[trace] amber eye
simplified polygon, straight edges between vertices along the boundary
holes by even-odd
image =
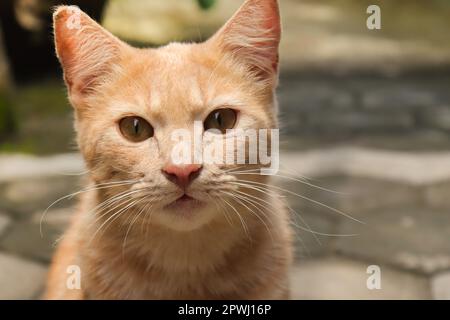
[[[130,141],[135,142],[141,142],[148,139],[154,135],[154,129],[147,121],[140,117],[130,116],[132,117],[126,117],[120,120],[119,124],[120,130],[123,136]]]
[[[222,109],[218,109],[209,114],[204,123],[204,130],[214,129],[219,129],[222,133],[226,133],[226,129],[233,129],[236,123],[237,118],[237,114],[235,110],[227,108]]]

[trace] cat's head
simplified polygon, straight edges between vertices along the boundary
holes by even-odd
[[[183,129],[194,133],[195,124],[200,122],[200,135],[205,136],[204,129],[250,129],[277,128],[275,92],[278,76],[278,49],[280,38],[280,19],[276,0],[247,0],[230,21],[206,42],[185,44],[175,43],[156,49],[138,49],[125,44],[100,26],[77,8],[64,6],[58,8],[54,15],[55,36],[57,53],[62,65],[71,103],[75,110],[75,124],[79,146],[95,183],[104,186],[104,195],[124,200],[122,204],[159,212],[152,217],[156,222],[171,228],[182,230],[194,229],[219,216],[217,208],[228,205],[223,202],[239,188],[232,170],[245,170],[251,167],[227,163],[177,163],[173,158],[175,143],[173,133]]]

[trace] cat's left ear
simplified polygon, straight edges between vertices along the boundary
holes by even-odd
[[[277,0],[247,0],[235,14],[209,41],[220,46],[221,50],[232,55],[236,60],[246,64],[250,72],[257,78],[268,82],[275,86],[278,78],[279,56],[279,45],[281,37],[281,26],[279,10]]]

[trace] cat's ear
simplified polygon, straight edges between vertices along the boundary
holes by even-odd
[[[278,75],[279,53],[279,46],[281,35],[281,27],[279,10],[277,0],[247,0],[235,14],[209,41],[219,45],[222,50],[246,64],[251,72],[258,78],[271,81],[276,80]]]
[[[56,52],[64,71],[64,76],[71,98],[77,101],[92,92],[96,87],[112,69],[113,64],[120,59],[121,53],[126,45],[93,20],[76,6],[60,6],[56,8],[53,16]]]

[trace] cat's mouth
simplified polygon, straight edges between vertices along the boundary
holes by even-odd
[[[197,209],[203,206],[204,204],[203,202],[185,193],[181,196],[172,202],[165,206],[165,209],[176,211],[184,210],[192,210]]]
[[[197,200],[192,197],[186,194],[184,194],[184,195],[177,199],[175,202],[183,202],[194,201]]]

